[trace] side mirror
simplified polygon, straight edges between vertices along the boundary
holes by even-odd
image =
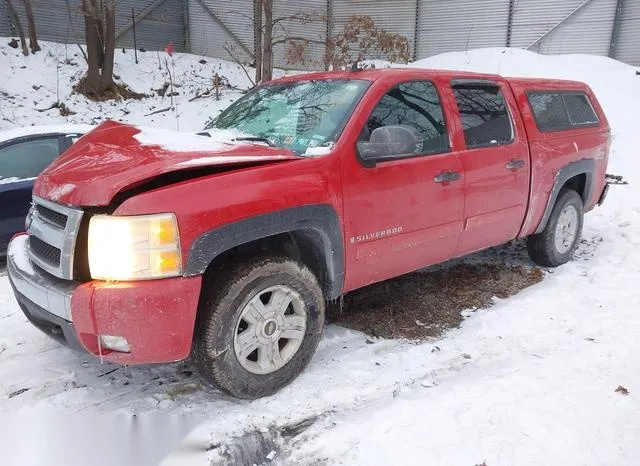
[[[357,144],[359,154],[363,160],[375,162],[377,160],[382,160],[402,155],[420,154],[423,150],[423,139],[415,128],[405,125],[390,125],[377,128],[371,133],[370,141],[366,142],[362,141]]]

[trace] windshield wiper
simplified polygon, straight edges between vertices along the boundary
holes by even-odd
[[[272,147],[276,147],[270,140],[264,137],[238,137],[233,139],[240,141],[261,142],[265,142],[268,146]]]

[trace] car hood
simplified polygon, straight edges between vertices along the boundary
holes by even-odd
[[[272,148],[265,145],[233,141],[239,134],[228,130],[211,130],[208,136],[142,127],[110,121],[106,121],[82,137],[46,169],[37,179],[34,188],[34,194],[39,197],[64,204],[75,206],[107,206],[117,194],[167,174],[187,171],[202,172],[234,169],[262,164],[279,162],[302,158],[285,149]]]

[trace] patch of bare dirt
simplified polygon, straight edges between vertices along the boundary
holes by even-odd
[[[507,298],[526,288],[542,281],[544,275],[542,270],[520,259],[521,247],[510,245],[464,259],[369,286],[345,295],[342,310],[339,305],[331,305],[328,310],[327,320],[332,323],[363,332],[374,337],[393,338],[406,338],[412,340],[422,340],[432,337],[440,337],[444,331],[459,326],[463,319],[462,311],[487,308],[492,305],[494,297]]]
[[[102,102],[110,100],[123,100],[134,99],[139,100],[148,96],[145,94],[137,93],[124,84],[118,83],[114,83],[114,86],[101,94],[97,94],[87,83],[86,76],[81,78],[79,82],[73,87],[74,91],[85,96],[90,99],[97,102]]]

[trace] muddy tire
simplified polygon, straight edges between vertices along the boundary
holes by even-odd
[[[544,230],[539,234],[533,235],[528,238],[527,245],[529,256],[537,265],[547,267],[556,267],[571,260],[580,241],[583,226],[584,208],[582,200],[578,193],[572,190],[566,189],[560,193]]]
[[[246,399],[256,399],[273,394],[293,381],[304,369],[311,359],[322,336],[325,312],[325,300],[318,280],[306,266],[289,258],[269,256],[251,259],[243,263],[212,272],[211,277],[205,277],[196,326],[194,349],[194,356],[201,376],[208,382],[235,397]]]

